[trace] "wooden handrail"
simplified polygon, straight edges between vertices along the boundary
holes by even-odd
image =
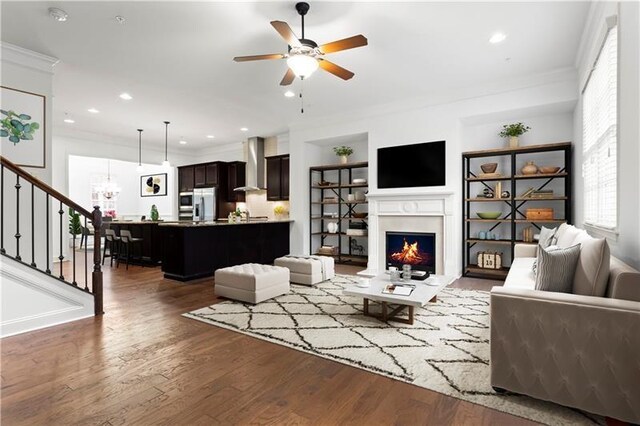
[[[103,315],[103,278],[101,268],[101,236],[102,214],[98,205],[91,212],[42,181],[24,170],[3,156],[0,156],[2,168],[2,178],[4,183],[4,167],[18,176],[15,187],[17,203],[16,224],[16,253],[14,257],[5,252],[3,242],[4,211],[0,212],[3,216],[0,220],[0,248],[1,254],[12,258],[17,261],[34,268],[51,276],[51,271],[49,267],[49,210],[49,196],[60,202],[60,247],[60,275],[58,279],[65,283],[82,291],[88,291],[86,281],[84,289],[78,287],[75,278],[75,265],[76,260],[75,251],[73,251],[73,282],[66,281],[62,274],[62,263],[63,257],[62,252],[63,204],[77,212],[84,217],[91,222],[94,228],[93,266],[92,277],[92,288],[90,292],[94,298],[94,315]],[[46,194],[47,206],[46,218],[47,240],[47,265],[46,270],[37,267],[33,259],[34,196],[33,187],[39,188]],[[19,231],[19,211],[20,177],[31,184],[31,228],[32,238],[32,264],[25,263],[19,255],[19,241],[22,236]],[[85,245],[85,271],[88,271],[88,264]],[[0,201],[0,210],[4,204],[4,193],[2,193],[2,201]],[[74,237],[74,249],[75,247],[75,234]],[[0,190],[4,191],[4,185]]]
[[[69,198],[42,181],[24,170],[3,156],[0,156],[1,164],[14,173],[53,197],[62,202],[90,220],[93,220],[93,214]]]

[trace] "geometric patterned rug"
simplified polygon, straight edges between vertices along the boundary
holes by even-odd
[[[356,277],[339,275],[314,287],[291,284],[291,293],[255,305],[227,301],[184,314],[187,317],[366,370],[375,373],[545,424],[604,424],[603,418],[547,402],[520,395],[495,393],[489,384],[489,292],[446,288],[438,294],[437,301],[415,310],[414,326],[395,322],[385,323],[362,314],[362,298],[342,295],[343,288],[354,285]]]

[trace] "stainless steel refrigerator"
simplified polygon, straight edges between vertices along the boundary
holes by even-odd
[[[213,221],[216,217],[216,188],[195,188],[193,191],[193,221]]]

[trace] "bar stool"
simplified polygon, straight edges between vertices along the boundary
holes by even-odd
[[[126,263],[126,268],[128,271],[129,262],[132,257],[131,255],[134,248],[129,246],[141,244],[144,238],[134,238],[129,230],[120,229],[120,245],[123,251],[124,256]],[[121,254],[119,253],[117,260],[117,266],[118,268],[121,258]],[[141,257],[141,245],[140,248],[140,259]]]
[[[102,264],[103,266],[106,257],[110,257],[110,266],[113,266],[113,258],[114,254],[117,258],[119,251],[119,247],[120,237],[117,236],[114,230],[108,228],[104,230],[105,236],[105,241],[103,253]],[[108,248],[109,250],[109,255],[106,254]]]

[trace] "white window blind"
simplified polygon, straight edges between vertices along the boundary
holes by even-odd
[[[584,183],[584,223],[603,228],[613,230],[617,228],[617,58],[617,27],[615,26],[609,30],[590,76],[583,91],[583,167],[582,171]]]

